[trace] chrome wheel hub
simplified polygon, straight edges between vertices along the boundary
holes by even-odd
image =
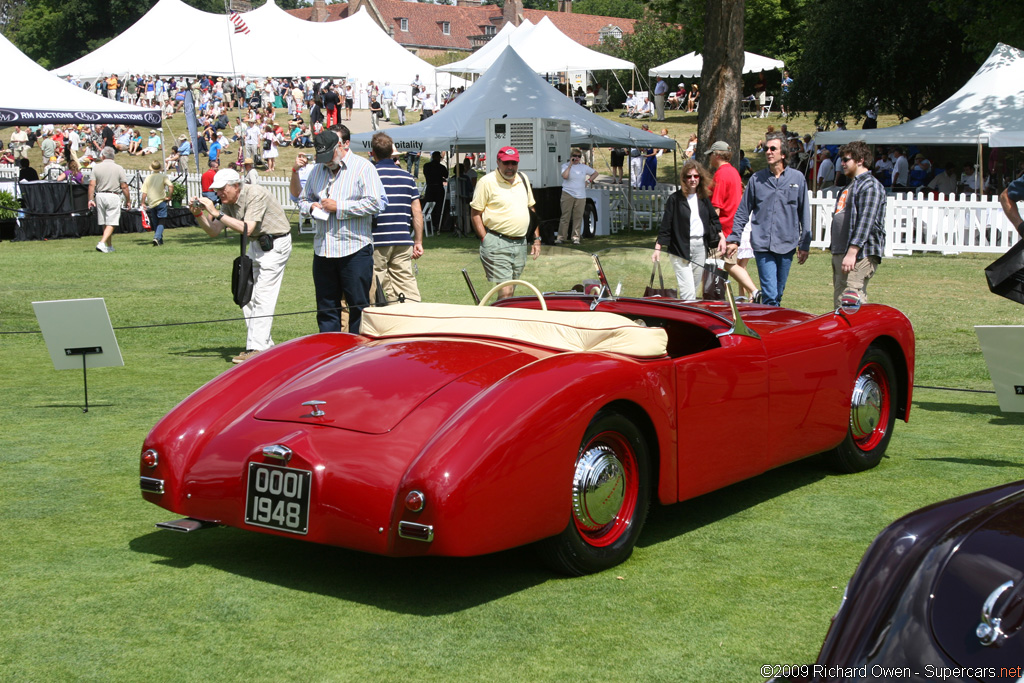
[[[612,449],[604,445],[599,445],[591,448],[582,454],[577,463],[573,483],[573,513],[578,523],[585,528],[593,529],[605,526],[614,519],[621,509],[625,495],[625,479],[622,465]]]
[[[852,435],[856,438],[862,438],[870,434],[875,430],[879,423],[882,410],[882,389],[871,375],[862,375],[857,379],[854,389],[852,398],[850,423]]]

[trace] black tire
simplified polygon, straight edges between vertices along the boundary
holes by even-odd
[[[586,429],[577,457],[572,480],[568,482],[567,494],[570,498],[571,514],[566,528],[558,535],[540,542],[537,547],[542,558],[554,571],[574,576],[598,572],[621,563],[630,557],[647,515],[650,502],[651,469],[647,445],[638,428],[621,413],[601,410]]]
[[[859,365],[852,392],[848,432],[842,443],[828,454],[833,466],[842,473],[855,473],[873,468],[881,461],[891,437],[897,412],[895,401],[897,382],[894,365],[887,351],[876,345],[872,345],[866,351]]]
[[[581,233],[581,237],[587,239],[595,237],[596,233],[597,213],[596,204],[593,199],[588,198],[585,205]]]

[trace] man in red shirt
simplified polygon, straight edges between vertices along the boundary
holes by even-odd
[[[216,203],[220,202],[217,196],[210,188],[220,164],[218,159],[210,159],[208,163],[209,169],[201,175],[201,194]]]
[[[734,216],[741,200],[743,193],[742,181],[738,171],[731,163],[732,152],[727,142],[715,141],[707,153],[709,157],[709,166],[714,175],[714,186],[711,202],[717,211],[722,230],[723,237],[728,237],[732,233]],[[738,257],[724,259],[724,268],[731,278],[738,282],[752,301],[758,302],[759,293],[745,267],[749,257],[742,258]]]

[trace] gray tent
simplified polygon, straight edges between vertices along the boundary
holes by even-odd
[[[513,49],[508,46],[480,79],[441,111],[425,120],[407,127],[387,129],[394,142],[396,151],[427,151],[456,149],[460,152],[477,152],[485,150],[485,121],[490,118],[552,118],[569,120],[571,124],[570,144],[577,146],[641,147],[673,149],[677,146],[674,140],[607,119],[592,113],[561,93],[534,72]],[[373,132],[352,135],[352,147],[358,151],[368,152]]]

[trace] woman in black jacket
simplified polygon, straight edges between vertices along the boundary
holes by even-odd
[[[653,257],[653,261],[659,261],[661,248],[666,248],[670,255],[682,258],[671,258],[678,284],[678,297],[683,300],[696,298],[696,283],[700,283],[706,256],[724,251],[724,239],[717,213],[710,201],[713,180],[706,168],[694,160],[684,162],[681,173],[681,189],[671,194],[666,202],[664,214]]]

